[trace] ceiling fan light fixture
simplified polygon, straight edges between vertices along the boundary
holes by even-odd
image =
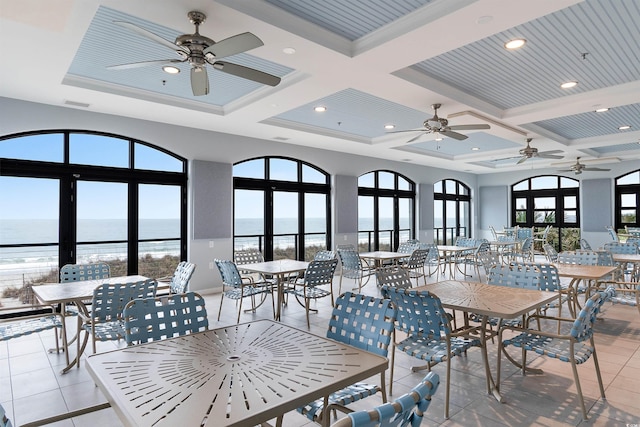
[[[631,126],[629,125],[623,125],[618,127],[619,130],[627,130],[631,128]]]
[[[316,106],[315,108],[314,106],[314,111],[317,112],[325,112],[327,110],[326,106]]]
[[[167,65],[166,65],[162,67],[162,69],[163,71],[169,74],[176,74],[180,73],[180,69],[178,67]]]
[[[560,85],[561,88],[566,89],[572,88],[578,85],[578,82],[576,81],[567,81],[569,82],[565,82]]]
[[[504,47],[508,50],[513,50],[518,49],[522,47],[526,44],[526,40],[524,39],[516,38],[518,39],[513,39],[505,43],[504,42]]]
[[[436,132],[435,135],[435,141],[442,141],[443,139],[442,135],[438,132]]]

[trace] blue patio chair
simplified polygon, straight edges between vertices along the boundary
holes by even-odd
[[[233,261],[216,259],[214,261],[217,267],[222,280],[223,287],[217,321],[219,322],[223,303],[225,298],[231,299],[239,302],[238,307],[237,323],[239,323],[244,298],[250,298],[252,303],[251,311],[255,311],[266,299],[267,295],[271,295],[273,313],[275,318],[275,306],[272,283],[269,281],[258,281],[241,276],[237,266]],[[260,296],[262,300],[256,305],[255,296]]]
[[[449,418],[449,406],[451,359],[464,353],[471,347],[481,347],[480,332],[479,327],[471,327],[454,331],[451,326],[450,319],[444,310],[438,297],[426,291],[420,292],[408,289],[399,289],[383,285],[382,295],[391,301],[398,311],[396,329],[406,333],[407,337],[395,343],[392,350],[391,365],[390,394],[392,394],[394,373],[394,362],[396,349],[416,358],[427,362],[426,366],[411,369],[414,371],[425,368],[430,370],[432,365],[446,361],[446,373],[447,381],[445,393],[445,403],[444,414],[445,418]]]
[[[522,262],[532,262],[534,258],[533,245],[533,237],[525,237],[521,242],[519,247],[515,253],[515,262],[519,257]]]
[[[635,241],[628,242],[611,242],[605,243],[604,248],[607,251],[613,254],[626,254],[635,255],[639,253],[638,245]],[[618,263],[621,267],[621,272],[627,279],[621,278],[622,280],[637,281],[640,272],[636,263]]]
[[[338,261],[336,258],[325,260],[314,260],[309,263],[302,278],[295,279],[289,283],[285,293],[295,295],[297,301],[305,308],[307,322],[307,326],[310,327],[309,311],[317,312],[317,310],[310,308],[310,301],[316,299],[331,296],[332,307],[334,303],[333,288],[333,280]]]
[[[640,314],[640,282],[627,282],[613,281],[605,283],[606,286],[607,300],[614,304],[618,304],[636,307]]]
[[[431,402],[431,398],[435,393],[439,385],[439,376],[433,372],[429,372],[420,383],[409,392],[401,396],[392,403],[386,403],[378,406],[371,410],[366,410],[350,413],[346,417],[339,420],[330,427],[407,427],[405,426],[417,427],[421,425],[424,414],[427,410]]]
[[[428,251],[426,260],[425,261],[425,268],[427,269],[426,273],[431,277],[436,272],[436,278],[439,277],[441,267],[443,261],[440,256],[440,253],[436,244],[432,243],[420,243],[418,249],[425,249]]]
[[[481,239],[483,240],[476,240],[473,244],[476,248],[468,252],[464,252],[462,256],[460,256],[456,259],[456,263],[464,265],[464,270],[463,274],[466,276],[470,276],[467,273],[467,266],[471,266],[475,272],[478,278],[480,277],[480,266],[482,266],[482,262],[480,258],[481,254],[490,251],[490,244],[487,240]]]
[[[242,265],[245,264],[260,263],[264,262],[264,257],[261,251],[256,248],[248,248],[234,251],[234,262],[239,268],[239,272],[242,278],[251,282],[269,282],[274,286],[278,283],[271,277],[267,277],[263,274],[252,272],[242,270]]]
[[[592,250],[592,248],[588,241],[586,239],[582,238],[580,240],[580,249],[587,250]]]
[[[411,279],[416,279],[416,284],[418,284],[419,278],[422,277],[425,285],[427,284],[426,277],[425,264],[430,250],[424,249],[414,249],[407,260],[400,264],[400,268],[406,271]]]
[[[397,311],[389,300],[346,292],[338,297],[329,321],[329,326],[326,336],[331,339],[386,357],[391,343]],[[329,416],[329,404],[332,410],[339,410],[347,413],[352,412],[346,405],[381,392],[383,403],[387,403],[387,397],[385,381],[385,371],[380,374],[380,384],[371,384],[360,382],[349,386],[328,396],[328,405],[325,410],[324,398],[318,399],[297,409],[298,412],[304,415],[310,420],[323,423],[324,416]]]
[[[157,281],[150,279],[141,281],[126,283],[110,284],[102,284],[94,289],[91,305],[91,311],[88,315],[78,312],[78,330],[85,330],[92,338],[93,353],[96,354],[96,341],[104,341],[125,339],[123,316],[124,307],[132,300],[140,298],[154,298],[157,290]],[[80,354],[81,340],[77,338],[78,354]]]
[[[370,268],[368,265],[364,264],[356,250],[346,249],[338,249],[338,255],[341,265],[339,285],[339,293],[341,293],[343,278],[353,279],[356,283],[358,292],[360,292],[363,286],[367,283],[370,276],[374,274],[374,269]]]
[[[123,314],[126,345],[138,344],[180,336],[201,331],[208,329],[208,319],[204,300],[201,295],[194,292],[187,292],[169,296],[143,299],[134,299],[125,306]]]
[[[527,351],[534,351],[539,354],[565,362],[571,363],[572,370],[584,420],[588,419],[576,365],[584,363],[593,356],[594,365],[599,386],[601,398],[605,399],[605,394],[599,367],[593,335],[593,327],[598,313],[606,297],[603,293],[598,292],[589,298],[575,319],[537,315],[531,316],[527,321],[545,319],[558,321],[572,324],[570,332],[564,335],[537,330],[528,329],[528,324],[524,327],[505,327],[499,330],[499,356],[510,345],[521,349],[522,355],[521,369],[524,375],[526,371],[526,359]],[[498,357],[496,388],[500,388],[501,357]],[[514,337],[507,339],[502,339],[505,331],[519,334]]]
[[[60,281],[61,283],[77,281],[105,279],[110,277],[110,268],[108,264],[101,262],[85,264],[67,264],[60,268]]]
[[[169,289],[169,294],[178,294],[187,292],[188,290],[190,280],[196,268],[196,264],[185,261],[181,261],[177,266],[175,270],[168,283]],[[159,283],[164,282],[160,279],[158,279]]]

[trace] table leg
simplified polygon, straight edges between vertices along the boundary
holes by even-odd
[[[82,333],[81,326],[81,322],[78,317],[78,327],[76,332],[76,336],[70,342],[77,340],[77,354],[73,360],[69,360],[69,358],[67,355],[67,366],[61,370],[61,374],[65,374],[67,372],[75,365],[79,368],[80,364],[80,359],[85,350],[88,340],[89,336],[88,332],[85,332],[81,342],[80,334]],[[87,307],[81,302],[77,302],[76,305],[79,311],[86,315],[89,313]],[[68,356],[68,341],[66,351]],[[66,328],[64,333],[66,336]]]
[[[505,403],[495,382],[491,373],[489,364],[488,360],[487,343],[487,330],[488,316],[484,315],[481,322],[481,334],[482,356],[485,368],[486,381],[488,394],[492,394],[497,401],[501,403]],[[500,357],[500,352],[498,352],[498,357]]]

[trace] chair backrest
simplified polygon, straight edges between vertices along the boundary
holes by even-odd
[[[567,264],[588,265],[598,265],[599,256],[597,251],[590,251],[582,250],[580,251],[564,251],[558,254],[557,261],[559,263]]]
[[[333,427],[396,427],[417,426],[421,425],[424,414],[427,410],[431,402],[431,398],[435,393],[439,384],[439,375],[433,372],[429,372],[420,383],[409,392],[403,395],[391,403],[389,402],[378,406],[371,410],[366,410],[349,413],[346,417],[339,420],[331,426]]]
[[[190,279],[195,271],[196,264],[185,261],[181,261],[178,265],[170,282],[170,294],[177,294],[187,292]]]
[[[558,253],[554,247],[550,244],[546,243],[547,244],[543,244],[543,249],[546,257],[549,262],[556,262],[558,258]]]
[[[229,260],[225,260],[215,259],[214,262],[217,267],[223,282],[226,286],[239,287],[243,284],[241,276],[235,263]]]
[[[628,242],[621,243],[623,242],[609,242],[604,244],[604,249],[612,253],[623,254],[638,254],[638,245],[634,242]]]
[[[605,300],[607,296],[602,292],[597,292],[586,301],[582,309],[577,316],[571,328],[570,335],[578,342],[584,341],[591,338],[593,334],[593,326],[596,320],[596,316]]]
[[[110,321],[120,320],[125,307],[131,300],[141,298],[154,298],[157,290],[157,282],[151,278],[143,281],[116,284],[106,283],[95,288],[93,292],[91,315],[94,320],[99,323]]]
[[[404,289],[413,287],[409,273],[404,269],[400,269],[394,266],[389,266],[385,267],[380,267],[376,269],[376,278],[378,287],[387,286]]]
[[[397,309],[397,328],[408,333],[428,337],[432,339],[439,340],[443,334],[448,336],[451,332],[451,327],[449,319],[441,304],[440,300],[436,295],[426,291],[419,292],[409,289],[399,289],[387,286],[383,286],[381,290],[383,296],[389,299]]]
[[[332,259],[324,260],[314,260],[309,263],[304,274],[304,281],[306,286],[318,286],[332,283],[338,260],[335,258]]]
[[[362,269],[362,264],[358,252],[354,250],[346,249],[338,249],[338,254],[343,270],[351,270],[353,271]]]
[[[335,248],[338,250],[350,250],[357,251],[355,245],[351,244],[340,244]]]
[[[478,253],[478,259],[480,263],[483,267],[487,276],[493,266],[501,264],[501,256],[499,252],[490,250]]]
[[[584,250],[592,250],[592,248],[588,241],[586,239],[582,238],[580,240],[580,248]]]
[[[534,263],[511,263],[508,265],[497,265],[491,268],[488,276],[487,283],[493,285],[531,289],[539,289],[542,275],[540,271]]]
[[[314,259],[317,260],[326,260],[337,259],[336,254],[334,251],[326,250],[320,250],[314,255]]]
[[[611,226],[607,226],[604,228],[606,228],[609,234],[613,241],[618,242],[619,240],[616,230]]]
[[[411,254],[407,261],[404,265],[404,268],[415,269],[423,267],[427,259],[429,253],[429,249],[415,249]]]
[[[208,318],[203,297],[194,291],[170,296],[144,299],[134,299],[125,306],[123,315],[125,331],[125,339],[128,345],[165,339],[197,332],[208,329]]]
[[[365,295],[346,292],[338,297],[329,321],[329,326],[326,337],[331,339],[351,345],[360,349],[386,357],[390,346],[394,328],[397,310],[389,300]]]
[[[234,252],[234,262],[238,265],[264,262],[264,258],[262,253],[257,249],[251,248],[249,249],[238,250]]]
[[[108,264],[101,262],[86,264],[65,264],[60,270],[60,283],[67,282],[101,279],[105,279],[110,277],[110,268]]]
[[[516,239],[519,240],[524,240],[524,239],[533,237],[533,227],[521,227],[523,228],[518,227],[516,234]]]
[[[12,424],[8,417],[6,412],[3,406],[0,403],[0,427],[12,427]]]
[[[640,237],[629,237],[628,239],[627,237],[626,243],[634,243],[640,247]]]
[[[540,263],[536,263],[535,266],[539,269],[541,274],[539,288],[540,290],[549,291],[557,291],[561,289],[561,284],[559,274],[556,266],[550,264]]]
[[[408,242],[403,242],[399,244],[397,251],[397,252],[401,253],[405,253],[409,254],[413,252],[414,250],[418,248],[419,244],[419,243],[412,242],[406,241]]]

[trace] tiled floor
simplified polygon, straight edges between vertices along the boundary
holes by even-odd
[[[607,399],[600,400],[592,359],[578,369],[590,419],[583,422],[570,365],[556,360],[530,355],[531,365],[544,369],[544,374],[523,376],[503,358],[502,391],[507,403],[501,404],[485,393],[485,381],[480,352],[474,348],[465,356],[452,360],[450,420],[443,417],[445,366],[437,365],[432,369],[441,376],[441,385],[425,417],[424,425],[460,426],[620,426],[640,424],[640,315],[637,308],[607,304],[596,329],[596,341]],[[46,352],[54,343],[53,332],[47,332],[0,343],[0,401],[16,425],[106,401],[99,389],[93,383],[83,364],[63,376],[59,372],[64,364],[64,356]],[[411,373],[409,367],[421,363],[403,354],[397,354],[394,387],[396,397],[407,391],[424,376],[426,371]],[[50,425],[80,427],[121,426],[117,416],[111,408]],[[219,295],[207,295],[206,299],[211,329],[235,323],[236,310],[233,301],[225,301],[220,322],[216,320],[220,299]],[[311,331],[324,336],[331,307],[329,297],[317,302],[318,314],[311,314]],[[306,330],[305,310],[292,300],[283,312],[282,321]],[[285,416],[284,425],[289,427],[316,425],[293,411]],[[270,305],[266,304],[254,314],[242,314],[242,322],[272,316]],[[381,402],[378,395],[353,404],[356,409],[369,408]],[[492,369],[495,375],[496,345],[489,344],[489,356]],[[362,293],[379,294],[376,286],[369,282]],[[116,343],[101,343],[98,351],[116,348]]]

